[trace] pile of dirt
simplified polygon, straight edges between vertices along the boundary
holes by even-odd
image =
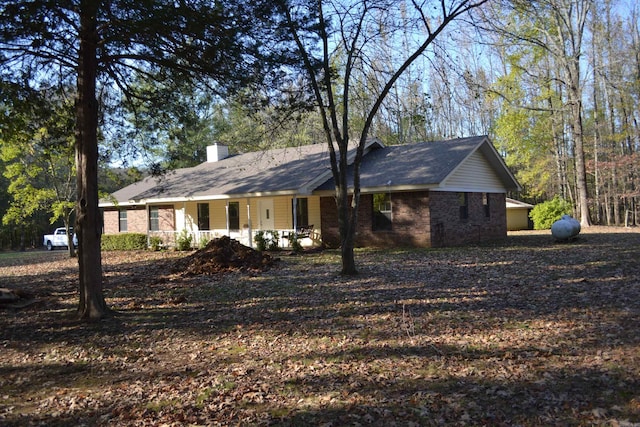
[[[212,240],[203,248],[188,256],[177,261],[172,268],[172,273],[180,273],[187,276],[200,275],[208,275],[233,271],[250,271],[254,272],[267,270],[273,266],[276,260],[269,255],[255,250],[241,244],[236,240],[225,236]]]

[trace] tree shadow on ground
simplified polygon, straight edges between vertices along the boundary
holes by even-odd
[[[628,423],[640,420],[640,412],[634,397],[640,386],[638,379],[596,368],[573,369],[557,368],[545,372],[545,377],[537,381],[506,377],[499,381],[483,378],[481,372],[459,375],[434,372],[430,377],[409,372],[398,378],[361,374],[306,375],[293,380],[284,380],[278,384],[271,384],[272,388],[286,389],[306,397],[297,407],[282,406],[276,402],[269,402],[269,393],[249,392],[235,405],[209,405],[209,401],[219,401],[232,396],[236,391],[220,389],[203,394],[197,402],[161,400],[149,400],[147,407],[134,412],[138,423],[158,423],[173,411],[179,412],[178,418],[186,423],[197,424],[222,422],[243,424],[240,409],[252,413],[262,412],[260,424],[278,426],[328,425],[372,425],[377,426],[400,425],[493,425],[498,426],[529,425],[606,425],[623,420]],[[69,411],[42,415],[7,414],[1,419],[4,426],[44,425],[61,426],[84,424],[105,425],[120,414],[134,408],[118,402],[118,396],[110,393],[98,402],[87,399],[78,399]],[[163,378],[190,378],[188,371],[167,372]],[[63,376],[69,373],[69,367],[57,367],[56,374]]]
[[[639,251],[636,234],[591,238],[586,242],[567,246],[559,244],[486,246],[437,250],[364,251],[358,254],[362,272],[353,278],[337,275],[338,255],[329,253],[282,259],[282,265],[262,274],[236,273],[197,277],[167,274],[170,259],[108,265],[105,295],[118,314],[98,323],[81,323],[73,317],[72,285],[63,285],[53,300],[29,309],[1,313],[0,343],[8,351],[22,352],[35,358],[28,363],[0,368],[0,379],[20,379],[18,386],[1,385],[0,390],[16,390],[25,395],[48,396],[86,381],[118,389],[138,380],[146,383],[189,383],[189,389],[212,388],[211,399],[217,402],[233,399],[235,405],[201,406],[186,402],[194,424],[223,420],[241,422],[239,412],[261,413],[269,425],[344,424],[388,425],[396,419],[421,425],[450,424],[532,425],[597,424],[621,416],[640,421],[637,391],[640,387],[636,359],[608,360],[599,353],[637,347],[640,341],[636,325],[640,324]],[[106,423],[114,414],[117,396],[86,399],[64,413],[28,416],[5,414],[0,400],[0,420],[8,425],[44,424],[59,425]],[[250,344],[264,339],[293,345],[306,340],[308,346],[277,356],[269,356],[266,347],[251,353]],[[268,392],[255,391],[263,365],[282,364],[282,374],[270,379],[269,389],[277,391],[281,399],[270,402]],[[155,354],[164,341],[185,340],[165,360]],[[229,390],[198,382],[206,374],[236,384]],[[150,423],[162,419],[162,413],[139,407],[137,416]],[[60,345],[77,351],[59,361],[46,359]],[[517,331],[522,340],[503,344],[499,334]],[[507,369],[502,377],[484,375],[496,366]],[[195,345],[206,345],[208,358],[200,361]],[[509,372],[522,363],[533,368],[532,372]],[[230,369],[247,365],[256,373],[238,373]],[[291,364],[302,368],[297,376],[286,370]],[[316,361],[330,370],[310,369]],[[397,369],[394,364],[406,364],[408,370]],[[312,345],[318,341],[327,342],[323,348]]]
[[[639,268],[629,261],[638,253],[632,248],[622,248],[613,254],[584,244],[570,261],[560,255],[563,247],[546,245],[543,251],[529,247],[527,251],[516,251],[509,245],[504,247],[428,251],[370,252],[362,263],[361,274],[355,277],[341,277],[329,266],[315,262],[314,255],[293,261],[283,257],[282,265],[261,274],[234,273],[189,278],[166,274],[172,260],[147,261],[114,265],[106,268],[105,295],[117,312],[113,318],[94,324],[86,325],[73,319],[74,300],[68,296],[77,292],[71,283],[61,287],[43,286],[44,294],[55,294],[57,300],[31,309],[35,316],[25,322],[29,328],[42,334],[23,334],[24,339],[47,342],[77,338],[96,333],[115,335],[143,330],[174,329],[194,334],[211,333],[212,326],[223,332],[237,325],[253,326],[260,325],[285,334],[297,328],[329,334],[345,329],[352,329],[370,316],[427,318],[461,330],[498,327],[507,319],[512,322],[526,322],[534,319],[577,318],[580,311],[595,310],[611,313],[612,323],[633,321],[637,303],[633,298],[639,291],[629,287],[630,281]],[[469,318],[485,317],[486,324],[469,323]],[[14,332],[11,339],[21,340]],[[68,309],[68,315],[59,314]]]

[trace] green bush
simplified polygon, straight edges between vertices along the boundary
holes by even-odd
[[[276,231],[267,231],[270,235],[268,246],[267,245],[268,250],[275,251],[280,249],[279,242],[279,233]]]
[[[200,249],[202,249],[206,247],[211,240],[208,238],[204,237],[200,239],[199,248]]]
[[[298,237],[297,233],[293,233],[290,238],[290,243],[293,251],[297,253],[302,252],[303,248]]]
[[[105,251],[120,250],[147,250],[147,238],[146,234],[138,233],[120,233],[122,234],[103,235],[101,238],[101,249]]]
[[[176,249],[180,251],[184,251],[191,250],[192,248],[192,240],[193,236],[183,229],[179,236],[178,237],[176,243]]]
[[[279,250],[279,234],[277,231],[269,230],[264,230],[258,231],[254,237],[254,240],[256,244],[256,249],[259,251],[263,251],[267,250],[274,251]]]
[[[254,240],[256,244],[256,249],[261,252],[266,250],[267,245],[265,237],[265,232],[261,230],[262,231],[258,231],[254,237]]]
[[[163,244],[162,238],[158,236],[153,236],[149,238],[149,246],[150,250],[154,251],[158,251],[162,248]]]
[[[539,230],[550,229],[553,223],[558,220],[564,215],[570,215],[573,210],[571,203],[557,196],[556,195],[553,199],[536,205],[531,211],[529,215],[534,224],[534,229]]]

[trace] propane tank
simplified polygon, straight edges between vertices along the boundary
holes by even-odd
[[[581,229],[580,222],[573,218],[569,215],[563,215],[560,220],[555,221],[551,228],[551,232],[553,236],[556,240],[567,240],[572,238],[576,236],[580,233]]]

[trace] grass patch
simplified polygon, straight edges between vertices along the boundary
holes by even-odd
[[[163,399],[151,401],[145,405],[145,409],[155,413],[160,413],[161,411],[170,410],[174,408],[182,406],[182,404],[180,400],[176,398],[170,399]]]
[[[217,392],[212,388],[208,387],[199,392],[195,399],[195,403],[196,407],[202,409],[207,401],[211,399],[211,397]]]

